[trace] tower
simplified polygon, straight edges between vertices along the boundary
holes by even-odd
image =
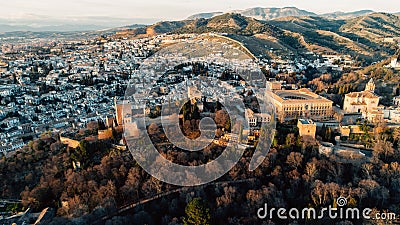
[[[369,82],[368,82],[366,86],[365,91],[373,92],[375,91],[375,87],[376,87],[372,78],[371,78]]]

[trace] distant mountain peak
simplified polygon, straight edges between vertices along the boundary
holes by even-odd
[[[255,8],[250,8],[243,10],[234,10],[229,12],[232,13],[238,13],[242,15],[242,16],[251,17],[260,20],[269,20],[283,17],[294,16],[308,16],[317,15],[317,14],[296,8],[296,7],[273,8],[253,7]],[[197,19],[202,18],[207,19],[224,14],[221,12],[211,12],[209,13],[201,13],[190,16],[188,19]]]
[[[229,12],[234,13],[238,13],[242,15],[247,17],[251,17],[260,20],[270,20],[288,17],[295,17],[314,16],[318,16],[325,17],[331,19],[349,19],[361,16],[370,14],[375,12],[372,10],[360,10],[352,12],[348,12],[336,11],[331,13],[321,14],[320,15],[313,12],[308,11],[297,8],[297,7],[290,6],[288,7],[278,8],[274,7],[268,8],[258,7],[250,8],[243,10],[233,10]],[[208,13],[201,13],[190,16],[188,19],[192,20],[201,18],[208,19],[213,17],[218,16],[223,14],[223,12],[210,12]]]
[[[359,10],[357,11],[349,12],[335,11],[337,12],[322,14],[321,16],[332,19],[349,19],[361,16],[370,14],[375,12],[372,10]]]
[[[200,13],[192,15],[187,18],[188,20],[201,19],[199,18],[208,19],[218,15],[222,15],[224,13],[222,12],[210,12],[208,13]]]

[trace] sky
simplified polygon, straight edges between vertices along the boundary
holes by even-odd
[[[81,18],[86,17],[103,17],[122,18],[150,23],[160,20],[179,20],[184,19],[193,14],[204,12],[226,11],[256,7],[287,7],[292,6],[317,13],[324,13],[336,11],[351,11],[369,9],[381,12],[400,12],[400,0],[297,0],[152,0],[65,0],[0,0],[1,4],[0,11],[0,19],[16,20],[55,19],[72,19],[77,21]]]

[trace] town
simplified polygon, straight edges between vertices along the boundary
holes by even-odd
[[[105,122],[111,118],[117,119],[114,99],[123,97],[130,79],[141,63],[145,59],[166,44],[176,43],[180,40],[190,38],[194,35],[162,35],[152,38],[146,38],[134,40],[113,39],[109,37],[90,40],[54,42],[27,47],[20,43],[15,46],[9,43],[2,45],[1,57],[1,67],[0,102],[3,107],[0,111],[1,146],[0,151],[5,155],[11,154],[42,133],[51,130],[57,132],[71,132],[86,126],[88,122],[101,120]],[[373,123],[384,121],[394,125],[400,122],[399,97],[394,97],[390,106],[383,106],[379,104],[379,96],[374,93],[374,81],[370,80],[365,91],[346,94],[343,107],[324,97],[316,95],[309,89],[300,86],[294,82],[290,83],[283,79],[269,78],[268,85],[272,89],[273,102],[276,108],[277,119],[282,122],[295,119],[308,119],[316,120],[308,126],[327,126],[336,131],[344,138],[358,133],[356,121],[360,119]],[[320,55],[315,60],[299,59],[294,61],[279,59],[274,60],[256,59],[260,66],[268,72],[282,78],[282,76],[302,80],[300,73],[308,68],[312,68],[323,73],[328,70],[335,71],[341,71],[354,65],[349,56]],[[342,123],[347,116],[354,118],[351,123]],[[143,80],[141,84],[137,84],[138,89],[150,80]],[[393,59],[390,66],[396,67],[397,60]],[[163,92],[168,92],[168,82],[166,87],[161,87]],[[315,132],[308,136],[315,137]],[[121,125],[120,121],[116,122]]]
[[[336,98],[332,91],[321,90],[317,82],[323,82],[316,74],[322,77],[329,73],[339,76],[346,72],[361,69],[349,55],[320,55],[310,52],[306,58],[299,57],[293,60],[289,56],[271,59],[242,52],[246,59],[234,60],[227,66],[217,60],[223,55],[217,50],[213,57],[197,61],[181,63],[183,50],[178,48],[175,56],[176,62],[172,63],[169,58],[157,55],[162,49],[194,39],[199,45],[206,39],[218,39],[224,48],[232,44],[237,51],[242,50],[245,46],[239,46],[223,33],[203,34],[167,34],[151,37],[132,39],[110,36],[104,36],[86,40],[39,41],[34,46],[31,42],[15,45],[11,42],[2,43],[0,55],[0,139],[0,154],[6,158],[14,157],[21,149],[46,133],[56,134],[60,141],[72,149],[82,148],[82,143],[113,139],[113,147],[122,151],[143,146],[133,146],[128,144],[147,133],[160,144],[156,147],[167,157],[174,159],[179,158],[179,154],[170,156],[176,149],[170,146],[173,141],[166,139],[167,133],[159,132],[163,128],[178,124],[185,135],[191,139],[199,138],[200,118],[209,117],[215,120],[217,131],[211,137],[213,151],[220,152],[232,142],[249,149],[256,148],[263,132],[275,133],[272,129],[280,130],[285,129],[296,132],[304,142],[317,146],[320,154],[328,157],[333,155],[346,160],[372,160],[374,153],[373,136],[377,129],[399,129],[400,122],[400,87],[393,87],[392,94],[397,96],[381,104],[382,97],[377,94],[376,83],[386,85],[365,75],[363,79],[367,81],[363,89],[341,90],[342,100]],[[74,155],[72,166],[76,172],[81,168],[83,159]],[[396,71],[399,67],[396,56],[384,67]],[[261,77],[243,77],[242,72],[258,70]],[[270,106],[267,111],[261,109],[261,103],[256,98],[267,99]],[[2,218],[15,218],[15,212],[2,213]],[[98,129],[81,134],[81,130],[94,125]],[[144,68],[158,68],[158,74],[149,72]],[[140,117],[148,117],[146,125],[138,122]],[[171,105],[184,107],[171,112]],[[275,125],[268,130],[261,128],[266,124]],[[230,101],[231,109],[222,104]],[[169,68],[159,65],[170,62]],[[272,137],[272,145],[278,141]],[[286,139],[290,142],[292,137],[288,135]],[[227,116],[226,111],[235,112]],[[5,208],[8,204],[4,203],[0,208]]]

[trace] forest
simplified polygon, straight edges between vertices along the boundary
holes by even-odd
[[[33,141],[11,158],[1,158],[0,163],[0,176],[1,198],[22,198],[24,208],[28,207],[38,212],[47,207],[55,208],[57,217],[52,224],[91,224],[106,215],[112,215],[101,224],[193,224],[197,215],[204,215],[205,221],[195,223],[204,224],[278,224],[283,222],[276,218],[261,221],[257,218],[256,210],[266,204],[276,207],[299,208],[307,207],[320,208],[335,204],[335,201],[340,195],[348,199],[349,207],[370,208],[377,212],[389,212],[400,213],[400,128],[392,130],[383,126],[375,129],[374,153],[371,158],[351,159],[334,156],[327,157],[318,153],[318,147],[315,142],[309,142],[302,139],[294,127],[279,124],[276,137],[266,159],[259,168],[251,172],[248,169],[253,150],[246,151],[238,164],[227,174],[215,182],[205,186],[184,189],[161,182],[147,174],[132,158],[129,151],[121,151],[113,148],[110,142],[82,141],[77,149],[72,149],[62,144],[56,134],[50,133],[42,134],[40,138]],[[122,214],[116,214],[117,210],[126,205],[146,199],[171,190],[179,190],[178,192],[141,205]],[[319,224],[375,224],[380,221],[370,221],[356,220],[352,221],[330,220],[324,221],[289,221],[290,224],[304,223]],[[78,159],[81,160],[81,169],[74,169],[71,164]],[[165,152],[167,158],[173,158],[177,161],[187,159],[180,157],[170,156]],[[209,151],[210,157],[213,158],[214,151]]]

